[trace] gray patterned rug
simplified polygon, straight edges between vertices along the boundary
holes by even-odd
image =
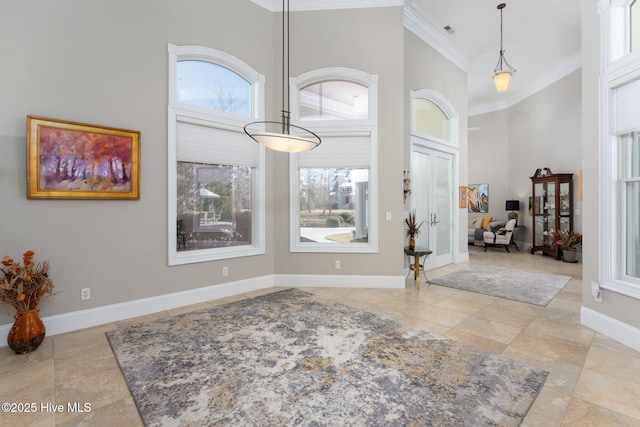
[[[487,265],[474,265],[469,269],[460,270],[429,281],[434,284],[503,298],[537,305],[546,306],[569,281],[572,277],[552,274],[544,274]]]
[[[290,289],[157,321],[108,332],[107,336],[144,422],[148,426],[377,426],[516,426],[520,424],[546,380],[547,372],[422,331],[411,329],[391,320],[318,297],[303,291]]]

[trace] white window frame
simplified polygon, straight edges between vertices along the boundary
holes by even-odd
[[[457,152],[459,145],[459,116],[455,110],[444,96],[438,92],[430,89],[417,89],[410,91],[411,109],[411,116],[410,120],[411,130],[411,135],[425,141],[430,141],[434,144],[440,147],[441,151],[452,152]],[[413,101],[416,99],[422,99],[430,102],[440,109],[448,120],[449,130],[449,138],[445,140],[431,135],[425,134],[416,130],[415,115],[413,109]]]
[[[616,136],[615,119],[616,90],[640,78],[640,52],[630,53],[630,39],[629,16],[632,0],[614,0],[608,1],[600,0],[602,56],[602,73],[600,79],[600,95],[599,176],[599,214],[600,218],[599,229],[600,242],[599,249],[600,268],[599,279],[601,287],[640,300],[640,280],[627,276],[625,265],[626,254],[625,241],[620,237],[625,235],[625,199],[623,191],[626,184],[621,175],[622,171],[621,152],[626,144],[624,135]]]
[[[316,133],[322,137],[334,135],[359,137],[365,134],[370,137],[371,143],[368,188],[369,213],[368,242],[341,243],[305,242],[300,242],[300,188],[298,164],[298,154],[290,154],[290,252],[345,253],[378,253],[378,176],[377,131],[378,77],[356,69],[337,67],[329,67],[308,72],[297,77],[291,77],[290,82],[292,122]],[[299,104],[300,90],[312,84],[328,80],[338,80],[349,81],[367,87],[369,91],[368,108],[368,118],[363,120],[328,120],[299,122]]]
[[[176,149],[177,139],[177,121],[202,125],[234,132],[243,132],[244,125],[251,121],[264,119],[265,104],[264,95],[265,78],[244,62],[224,52],[211,48],[199,46],[179,46],[168,44],[168,180],[168,265],[177,265],[265,254],[265,184],[266,180],[265,167],[265,148],[257,143],[258,166],[253,172],[252,205],[252,244],[237,246],[185,251],[177,251],[176,220],[177,216],[176,199],[177,187],[176,183],[177,163]],[[177,63],[182,60],[200,60],[220,65],[241,76],[251,84],[251,116],[240,115],[177,101]]]

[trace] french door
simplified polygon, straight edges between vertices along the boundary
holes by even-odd
[[[453,257],[453,184],[453,158],[451,154],[414,144],[412,155],[412,200],[418,222],[425,220],[416,239],[416,245],[428,248],[433,252],[425,262],[425,268],[429,269],[452,263]]]

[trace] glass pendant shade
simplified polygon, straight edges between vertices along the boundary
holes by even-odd
[[[499,59],[497,64],[493,71],[494,71],[493,79],[497,90],[501,92],[505,91],[508,87],[510,78],[517,70],[510,65],[509,65],[504,56],[503,39],[503,10],[506,6],[506,3],[502,3],[497,6],[497,8],[500,12],[500,44]]]
[[[275,131],[275,126],[283,125],[279,122],[254,122],[245,126],[245,131],[252,139],[270,149],[283,152],[294,153],[310,150],[316,148],[320,143],[320,139],[316,134],[301,127],[288,124],[289,127],[282,132]],[[274,128],[273,130],[269,130],[270,126]],[[293,128],[294,134],[290,133]]]
[[[508,87],[510,79],[512,72],[509,70],[503,70],[495,73],[493,77],[496,88],[499,92],[505,91]]]

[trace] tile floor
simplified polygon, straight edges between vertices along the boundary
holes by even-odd
[[[522,426],[640,426],[640,354],[579,324],[579,313],[581,302],[581,264],[568,264],[539,255],[494,249],[485,252],[477,248],[470,248],[470,263],[448,266],[427,272],[431,278],[477,263],[568,275],[574,277],[547,307],[541,307],[425,284],[417,291],[410,278],[405,289],[307,289],[313,293],[376,313],[495,353],[504,355],[551,372],[544,387],[525,420]],[[268,290],[227,299],[208,302],[172,311],[46,338],[40,348],[32,354],[16,356],[6,347],[0,349],[0,401],[21,404],[28,409],[35,409],[34,413],[0,413],[0,425],[59,426],[142,426],[141,420],[104,334],[108,330],[252,296],[273,290]]]

